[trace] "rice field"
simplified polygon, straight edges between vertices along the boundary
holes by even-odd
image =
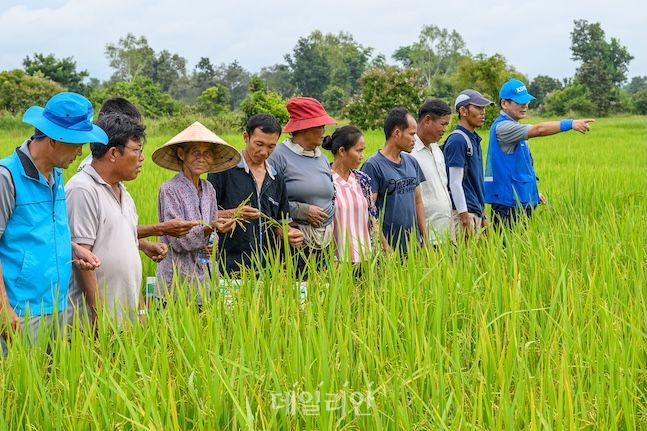
[[[151,310],[145,323],[117,329],[105,315],[100,320],[96,338],[75,327],[47,353],[44,342],[30,348],[13,342],[9,357],[0,360],[0,429],[146,429],[424,430],[428,429],[633,430],[647,427],[647,371],[645,277],[645,179],[647,127],[645,117],[622,117],[598,120],[586,137],[573,132],[531,141],[541,189],[550,202],[539,208],[527,229],[501,235],[491,233],[477,242],[416,252],[404,261],[392,255],[376,257],[365,265],[360,282],[355,282],[350,266],[334,263],[311,277],[305,300],[294,286],[294,276],[275,262],[259,273],[245,273],[238,289],[220,292],[200,310],[181,299],[161,311]],[[137,204],[141,224],[156,222],[156,198],[159,185],[173,175],[151,163],[151,152],[179,131],[157,131],[152,124],[145,152],[147,158],[140,178],[126,184]],[[28,127],[0,130],[0,156],[5,156],[31,133]],[[366,157],[382,146],[382,132],[368,132]],[[238,133],[224,134],[223,138],[240,148],[242,141]],[[144,257],[144,276],[154,274],[154,264]]]

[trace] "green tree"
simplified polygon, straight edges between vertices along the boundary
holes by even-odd
[[[576,20],[574,28],[571,34],[571,43],[572,59],[581,63],[576,72],[575,78],[588,89],[596,108],[594,114],[605,116],[619,97],[619,87],[626,79],[628,64],[633,58],[625,47],[615,38],[611,38],[610,42],[606,41],[604,32],[601,27],[600,23],[590,23],[585,20]]]
[[[138,38],[130,32],[124,37],[119,39],[118,44],[106,44],[105,53],[110,65],[115,71],[112,77],[113,82],[122,80],[131,81],[140,76],[151,77],[153,66],[155,59],[155,52],[148,44],[146,37],[142,35]]]
[[[595,110],[594,102],[592,102],[591,95],[588,89],[580,83],[575,81],[558,90],[549,93],[545,98],[542,112],[551,115],[561,116],[569,114],[574,114],[586,116],[591,115]]]
[[[29,55],[23,59],[23,65],[26,73],[33,76],[39,74],[53,81],[58,83],[70,91],[86,94],[87,88],[83,82],[90,74],[85,70],[77,71],[76,66],[76,61],[71,57],[57,59],[53,54],[45,55],[41,53],[35,53],[32,59]]]
[[[358,43],[349,33],[341,32],[337,34],[328,33],[324,34],[318,30],[305,37],[299,38],[291,56],[286,54],[285,58],[290,68],[294,85],[301,94],[322,100],[324,91],[330,85],[342,88],[347,96],[352,94],[358,89],[358,80],[368,65],[371,54],[373,50]]]
[[[554,91],[562,88],[561,82],[557,79],[544,75],[538,75],[532,80],[528,86],[529,93],[533,95],[537,99],[532,103],[536,106],[542,106],[544,102],[545,96]]]
[[[632,94],[631,98],[632,108],[632,112],[641,115],[647,115],[647,88],[644,88]]]
[[[470,55],[462,36],[455,30],[442,29],[434,25],[425,25],[421,30],[418,41],[410,45],[398,48],[393,55],[394,59],[402,63],[403,67],[416,67],[419,71],[419,82],[427,89],[426,93],[439,97],[446,97],[451,96],[451,91],[447,94],[447,85],[441,85],[449,81],[443,77],[449,77],[458,67],[462,59]]]
[[[496,102],[498,99],[499,90],[503,83],[510,79],[515,78],[527,82],[527,80],[524,75],[516,71],[512,66],[508,65],[504,57],[498,53],[488,57],[483,54],[480,54],[475,57],[464,57],[461,61],[460,65],[452,76],[454,87],[457,92],[470,88],[478,91],[487,97]]]
[[[305,96],[313,97],[320,100],[330,80],[330,66],[323,50],[318,46],[316,41],[311,37],[301,37],[294,48],[292,55],[285,55],[285,59],[291,69],[293,83],[299,93]]]
[[[272,66],[262,68],[259,75],[265,82],[269,90],[275,91],[280,94],[284,98],[288,98],[296,94],[296,88],[293,82],[291,72],[289,66],[282,64],[276,64]]]
[[[340,114],[344,106],[345,101],[346,97],[346,93],[343,88],[338,86],[332,85],[327,87],[323,94],[322,103],[325,107],[328,112],[335,116]]]
[[[146,77],[158,84],[163,92],[167,92],[179,81],[186,78],[186,59],[177,54],[173,54],[167,50],[163,50],[157,53],[150,47],[145,36],[137,37],[130,32],[124,37],[119,39],[118,44],[106,44],[105,53],[110,65],[115,71],[110,81],[132,81],[138,77]]]
[[[14,114],[21,114],[28,108],[33,105],[37,105],[42,106],[55,94],[65,90],[60,84],[46,78],[40,74],[33,76],[27,74],[21,70],[0,71],[0,111],[7,111]]]
[[[344,114],[350,119],[352,123],[366,130],[382,128],[385,117],[391,108],[403,106],[412,112],[416,111],[422,99],[422,92],[417,83],[418,71],[413,68],[402,69],[392,66],[391,67],[370,69],[364,72],[359,83],[359,92],[349,100],[344,110]]]
[[[166,50],[162,50],[154,57],[150,78],[159,84],[162,91],[168,92],[172,85],[181,78],[186,77],[186,59],[177,54],[173,54]]]
[[[230,106],[230,94],[228,88],[219,83],[202,92],[198,99],[198,110],[206,115],[216,115],[228,111]]]
[[[631,80],[624,88],[629,94],[634,94],[642,90],[647,89],[647,76],[634,76]]]
[[[249,87],[250,73],[243,68],[236,59],[233,62],[227,65],[223,63],[216,70],[216,82],[219,82],[229,89],[230,95],[230,108],[232,111],[238,108],[241,102],[247,96]]]
[[[111,82],[106,86],[93,92],[91,96],[93,102],[100,104],[109,98],[114,97],[123,97],[129,100],[137,106],[148,117],[159,117],[168,115],[172,115],[179,112],[181,104],[172,98],[169,94],[162,92],[159,84],[154,82],[148,77],[139,76],[130,81],[125,81]]]
[[[276,92],[268,90],[263,80],[259,77],[255,75],[250,78],[249,87],[250,91],[246,98],[240,103],[240,109],[244,114],[244,121],[254,115],[261,113],[267,113],[272,115],[278,120],[280,124],[284,124],[288,121],[289,117],[286,107],[286,101]]]

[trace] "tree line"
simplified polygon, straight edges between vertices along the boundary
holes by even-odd
[[[417,107],[425,97],[438,97],[450,103],[458,92],[466,88],[473,88],[494,99],[502,83],[513,76],[528,83],[529,91],[538,98],[530,107],[545,115],[564,115],[569,113],[600,116],[623,112],[647,114],[647,76],[634,77],[627,83],[627,67],[633,57],[616,38],[607,38],[600,24],[576,19],[571,35],[571,58],[578,62],[575,76],[561,80],[541,74],[530,81],[501,55],[471,54],[459,32],[431,25],[423,26],[417,41],[397,49],[391,56],[391,63],[382,55],[374,55],[374,49],[360,44],[350,33],[324,34],[318,30],[298,39],[291,52],[284,56],[284,62],[264,67],[256,75],[247,71],[237,62],[216,64],[203,56],[191,70],[187,69],[187,59],[168,50],[154,51],[145,36],[137,36],[130,33],[105,47],[105,55],[114,74],[104,82],[90,76],[88,70],[78,70],[74,57],[58,58],[51,54],[36,53],[23,59],[23,69],[0,72],[0,110],[18,114],[33,103],[44,103],[52,94],[66,89],[84,94],[98,104],[110,97],[121,96],[130,99],[150,117],[173,117],[199,114],[220,119],[224,127],[235,126],[244,118],[259,112],[271,112],[281,120],[286,120],[285,99],[298,95],[314,97],[322,101],[328,111],[367,129],[379,127],[387,111],[394,106]]]

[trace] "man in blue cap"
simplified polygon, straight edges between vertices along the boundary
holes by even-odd
[[[462,233],[464,237],[477,235],[486,224],[484,209],[482,152],[480,143],[482,138],[474,131],[483,125],[485,120],[485,107],[495,104],[475,90],[468,89],[461,92],[455,100],[455,108],[458,115],[458,125],[448,136],[443,146],[449,186],[453,209],[452,214],[452,220],[457,234]]]
[[[589,119],[573,120],[568,118],[560,121],[543,122],[535,125],[519,124],[519,120],[527,116],[529,102],[535,99],[528,91],[523,82],[515,78],[504,83],[499,93],[501,112],[490,128],[489,143],[484,181],[486,202],[492,204],[493,224],[497,226],[507,225],[511,227],[520,216],[529,217],[536,206],[546,200],[539,194],[532,156],[528,144],[528,139],[536,137],[547,136],[571,130],[575,130],[583,134],[589,131],[589,124],[595,120]]]
[[[51,97],[44,108],[33,106],[24,113],[23,121],[35,127],[35,134],[23,143],[14,153],[0,161],[0,343],[3,353],[7,353],[6,341],[12,333],[22,329],[33,342],[40,329],[54,331],[53,325],[62,324],[63,319],[58,319],[58,313],[66,309],[67,291],[73,262],[81,269],[93,269],[99,266],[99,260],[90,252],[71,242],[61,168],[67,168],[81,152],[82,143],[107,143],[108,139],[103,130],[92,123],[93,110],[90,102],[79,94],[64,92]]]

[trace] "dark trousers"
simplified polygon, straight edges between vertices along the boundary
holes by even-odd
[[[523,207],[521,206],[512,207],[498,204],[492,204],[492,224],[495,229],[502,229],[504,228],[511,229],[520,222],[525,226],[525,222],[532,216],[533,208],[532,206]]]

